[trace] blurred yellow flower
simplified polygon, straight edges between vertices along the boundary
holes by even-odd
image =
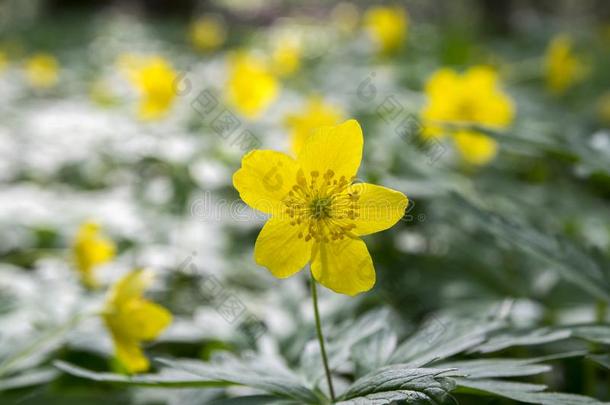
[[[177,77],[177,73],[168,61],[161,57],[155,56],[146,58],[132,57],[134,58],[124,57],[119,61],[124,67],[132,84],[137,88],[140,93],[139,111],[138,112],[140,118],[146,120],[153,120],[165,117],[171,108],[176,96],[175,84]]]
[[[376,6],[368,9],[364,16],[364,25],[366,30],[377,45],[382,54],[389,54],[395,52],[404,44],[407,35],[408,21],[408,16],[404,8],[397,6],[393,7],[381,6]]]
[[[274,73],[280,76],[287,76],[293,74],[300,68],[301,62],[301,47],[297,38],[288,37],[284,37],[279,40],[272,53],[272,69]]]
[[[257,57],[244,53],[240,53],[230,58],[230,72],[229,76],[227,94],[228,102],[231,104],[243,115],[250,118],[256,118],[277,98],[279,91],[279,85],[277,80],[268,67],[266,63]]]
[[[306,141],[297,159],[276,151],[266,150],[255,150],[244,156],[241,168],[233,175],[233,183],[244,202],[256,209],[272,215],[258,236],[254,249],[255,261],[268,269],[275,277],[284,278],[294,275],[310,261],[312,275],[318,282],[337,293],[353,295],[369,290],[374,286],[376,277],[372,260],[365,244],[360,237],[390,228],[403,217],[407,202],[406,196],[397,191],[371,184],[354,182],[361,161],[364,141],[361,128],[357,121],[349,120],[340,125],[318,128]]]
[[[308,136],[312,134],[316,128],[328,126],[333,126],[339,124],[343,117],[342,111],[338,108],[330,104],[326,103],[319,97],[311,97],[308,102],[303,112],[287,115],[285,122],[290,131],[291,143],[291,148],[294,156],[298,156]]]
[[[112,336],[114,344],[116,357],[129,373],[136,373],[148,370],[149,363],[140,346],[141,342],[153,340],[172,322],[172,315],[167,309],[144,298],[143,294],[152,282],[152,273],[142,270],[134,270],[125,276],[114,285],[110,292],[102,315],[104,321]]]
[[[214,15],[204,15],[195,20],[191,26],[189,32],[190,40],[197,49],[205,52],[214,50],[223,45],[226,40],[227,33],[225,24],[221,17]]]
[[[490,137],[473,131],[457,131],[454,135],[454,140],[458,151],[465,161],[474,165],[483,165],[489,162],[497,155],[498,145],[496,141]]]
[[[440,69],[431,76],[427,82],[425,90],[428,100],[421,113],[425,128],[424,136],[434,136],[441,137],[448,133],[453,134],[457,148],[464,160],[470,163],[480,165],[485,164],[495,157],[497,150],[497,144],[492,138],[472,130],[460,129],[452,131],[442,126],[446,124],[454,124],[479,125],[496,129],[502,129],[507,127],[512,123],[515,113],[515,108],[512,99],[500,89],[497,73],[491,69],[483,66],[476,66],[468,69],[465,73],[461,74],[447,68]]]
[[[573,51],[573,45],[571,40],[568,36],[560,35],[552,39],[547,49],[545,59],[545,71],[547,88],[554,94],[562,94],[571,87],[583,79],[585,75],[586,69],[583,63]]]
[[[98,287],[94,272],[95,268],[112,260],[115,255],[116,248],[113,242],[102,234],[100,225],[94,222],[86,222],[80,225],[72,247],[73,255],[77,269],[81,276],[83,282],[87,287],[92,288]]]
[[[25,63],[25,75],[28,82],[33,88],[45,89],[53,87],[58,83],[59,77],[59,64],[56,58],[50,54],[42,53],[31,56]]]

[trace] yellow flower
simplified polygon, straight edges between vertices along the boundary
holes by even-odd
[[[558,95],[564,92],[583,78],[585,74],[585,67],[581,60],[573,53],[573,47],[571,39],[563,34],[554,38],[548,46],[545,58],[545,67],[547,88],[553,93]]]
[[[300,68],[301,60],[301,48],[298,39],[285,36],[279,40],[272,54],[272,66],[274,73],[280,76],[287,76],[293,74]]]
[[[143,298],[143,293],[152,281],[152,273],[142,270],[135,270],[125,276],[115,284],[109,294],[103,314],[103,319],[112,336],[117,358],[129,373],[136,373],[148,370],[149,363],[140,346],[141,342],[153,340],[171,323],[172,317],[170,312],[161,306]]]
[[[285,278],[293,275],[310,262],[312,275],[318,282],[336,292],[349,295],[354,295],[371,289],[375,282],[375,272],[370,255],[365,244],[359,237],[391,228],[403,215],[408,201],[402,193],[373,184],[353,182],[361,161],[363,148],[363,134],[357,121],[351,119],[340,125],[319,128],[306,141],[297,159],[282,153],[268,150],[255,150],[244,156],[241,168],[233,175],[233,183],[243,201],[253,208],[272,215],[258,236],[254,250],[255,261],[268,269],[275,277]]]
[[[395,52],[404,44],[406,37],[408,25],[408,16],[403,7],[374,6],[367,10],[364,17],[364,22],[365,28],[383,54],[389,54]]]
[[[199,18],[191,25],[189,33],[190,39],[194,46],[199,50],[205,52],[215,50],[224,44],[227,34],[224,22],[221,18],[215,15],[204,15]]]
[[[497,142],[490,137],[473,131],[457,131],[454,135],[454,140],[457,148],[464,160],[471,164],[478,165],[483,165],[489,162],[496,156],[498,147]]]
[[[271,74],[269,69],[265,63],[255,56],[250,55],[243,53],[232,56],[230,63],[230,75],[228,83],[228,101],[243,115],[250,118],[256,118],[278,97],[279,85],[275,77]]]
[[[176,97],[175,84],[177,77],[177,73],[165,59],[160,57],[141,58],[135,57],[131,58],[127,57],[123,57],[121,61],[132,83],[138,90],[141,96],[139,106],[139,115],[141,119],[148,120],[153,120],[165,117],[171,108]]]
[[[25,64],[25,73],[28,83],[33,87],[41,89],[51,88],[56,85],[59,79],[59,64],[56,58],[50,54],[40,53],[29,58]]]
[[[342,119],[343,114],[339,109],[332,105],[325,103],[320,97],[311,97],[304,111],[299,114],[291,114],[286,117],[286,123],[291,131],[291,146],[294,156],[298,156],[308,136],[312,134],[315,129],[326,126],[333,126],[339,124]]]
[[[481,66],[469,68],[464,74],[459,74],[453,70],[446,68],[441,69],[434,73],[427,82],[425,90],[428,100],[422,111],[421,115],[425,127],[424,136],[433,136],[442,137],[451,130],[443,128],[443,124],[460,124],[479,125],[496,129],[502,129],[508,127],[514,119],[514,105],[510,97],[501,90],[497,74],[489,68]],[[495,157],[498,148],[496,143],[492,138],[472,130],[457,130],[452,133],[458,150],[465,161],[479,165],[486,164]]]
[[[80,274],[83,282],[87,287],[92,288],[98,287],[94,272],[96,267],[106,263],[113,259],[115,255],[116,247],[112,241],[101,234],[99,224],[92,222],[86,222],[81,224],[72,247],[73,255],[75,261],[76,267]]]

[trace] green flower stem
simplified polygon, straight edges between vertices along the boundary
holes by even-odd
[[[318,307],[317,290],[316,285],[316,281],[311,274],[311,289],[314,311],[316,326],[317,335],[320,347],[321,354],[325,371],[327,381],[332,402],[335,403],[335,395],[330,372],[327,355],[326,353],[324,339],[322,331],[321,324]]]

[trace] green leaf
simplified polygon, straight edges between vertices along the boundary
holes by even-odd
[[[340,405],[367,405],[371,404],[380,405],[411,404],[420,405],[431,404],[435,405],[439,403],[427,393],[408,390],[395,390],[397,391],[392,391],[369,394],[364,396],[358,397],[344,401],[337,402]]]
[[[222,361],[209,363],[193,360],[179,360],[157,359],[160,363],[172,370],[182,371],[198,377],[204,380],[221,381],[229,384],[249,386],[281,397],[299,400],[305,403],[317,403],[320,397],[306,387],[300,379],[288,369],[274,362],[269,361],[261,357],[245,360],[230,357],[226,357]]]
[[[129,376],[111,373],[101,373],[88,370],[60,361],[54,363],[58,368],[72,375],[97,381],[145,386],[168,387],[220,387],[234,385],[242,385],[252,387],[280,397],[298,400],[305,403],[319,403],[319,397],[312,391],[307,388],[289,371],[280,367],[274,363],[258,358],[247,361],[228,356],[218,361],[209,363],[193,360],[179,360],[157,359],[157,361],[165,366],[158,374],[149,374]]]
[[[465,378],[456,378],[455,380],[458,386],[455,392],[474,393],[484,392],[493,393],[497,391],[501,391],[508,392],[512,391],[519,392],[540,392],[547,389],[547,385],[525,383],[490,379],[481,379],[473,380]]]
[[[482,359],[446,362],[435,364],[436,367],[453,368],[470,379],[527,376],[536,375],[550,371],[551,367],[545,364],[539,364],[543,362],[577,356],[584,355],[583,351],[575,351],[540,357],[525,359],[506,359],[502,358],[492,359]]]
[[[224,381],[209,379],[203,379],[193,374],[178,370],[163,369],[157,374],[126,375],[114,373],[91,371],[63,361],[55,361],[53,364],[59,369],[64,372],[74,376],[99,382],[113,383],[142,386],[161,387],[219,387],[231,385],[231,383]]]
[[[551,370],[550,366],[542,364],[532,364],[532,360],[510,359],[482,359],[480,360],[470,360],[442,363],[437,366],[442,367],[451,367],[458,370],[470,379],[488,378],[497,377],[510,377],[535,375],[547,372]]]
[[[225,399],[221,399],[213,401],[208,405],[299,405],[302,403],[294,401],[282,399],[273,396],[267,395],[254,395],[250,396],[245,396]]]
[[[590,359],[594,361],[600,365],[610,370],[610,354],[601,354],[597,355],[592,355],[586,356]]]
[[[52,327],[42,333],[31,340],[26,340],[20,347],[7,351],[11,355],[0,357],[0,376],[2,376],[37,366],[48,358],[52,352],[59,348],[64,342],[67,335],[79,322],[87,317],[87,314],[77,314],[64,324]]]
[[[527,346],[536,345],[553,342],[566,339],[572,336],[572,332],[568,329],[560,330],[549,328],[541,328],[525,331],[505,331],[491,337],[487,341],[473,349],[472,352],[489,353],[498,351],[515,346]]]
[[[395,333],[388,328],[384,328],[366,339],[356,344],[352,348],[352,352],[351,356],[356,368],[356,375],[361,376],[370,372],[388,363],[388,361],[395,349],[397,344],[397,337]]]
[[[414,365],[421,365],[447,358],[476,346],[484,342],[488,333],[501,327],[502,323],[498,321],[486,321],[462,319],[454,319],[447,317],[439,317],[433,316],[412,336],[400,345],[390,359],[390,364],[403,363],[410,363]]]
[[[610,302],[610,283],[609,276],[605,269],[603,264],[596,260],[596,256],[584,251],[573,243],[558,235],[550,236],[533,228],[509,219],[499,214],[483,208],[468,200],[462,195],[455,192],[451,194],[455,202],[461,209],[470,211],[482,227],[496,237],[506,241],[516,246],[523,251],[548,261],[554,264],[553,268],[566,280],[578,286],[598,299]]]
[[[579,395],[563,393],[541,392],[546,388],[544,385],[517,383],[493,380],[471,380],[459,378],[455,380],[460,388],[457,392],[481,394],[485,393],[500,396],[522,402],[534,404],[551,405],[598,405],[604,403],[592,398]],[[467,390],[462,389],[467,387]]]
[[[0,379],[0,391],[26,387],[28,386],[44,384],[54,379],[59,374],[57,370],[50,368],[41,368],[28,371],[11,377]]]
[[[610,325],[583,325],[581,326],[574,326],[569,328],[573,331],[573,336],[587,340],[591,342],[604,344],[606,345],[610,345]]]
[[[362,341],[384,329],[390,324],[391,312],[384,308],[384,309],[370,311],[361,316],[355,321],[345,322],[327,336],[327,351],[331,370],[335,370],[343,366],[349,361],[352,347]],[[316,385],[325,378],[323,366],[319,349],[318,341],[315,339],[309,342],[302,355],[300,361],[303,370],[309,381],[312,381]]]
[[[376,403],[383,404],[398,400],[403,400],[410,404],[436,404],[442,402],[455,385],[454,380],[448,377],[455,375],[453,369],[413,368],[407,368],[403,365],[396,365],[382,368],[355,381],[340,398],[342,404],[370,403],[374,401],[381,401]]]

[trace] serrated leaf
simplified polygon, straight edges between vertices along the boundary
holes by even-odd
[[[536,345],[553,342],[569,338],[573,334],[569,329],[560,330],[549,328],[540,328],[526,331],[507,331],[491,337],[485,342],[471,350],[472,352],[489,353],[498,351],[515,346],[527,346]]]
[[[84,369],[61,361],[55,362],[56,367],[72,375],[96,381],[144,386],[163,387],[220,387],[234,385],[242,385],[252,387],[280,397],[292,399],[307,403],[317,403],[319,399],[317,395],[300,383],[298,379],[289,372],[260,359],[252,361],[244,361],[234,358],[226,358],[221,361],[210,363],[192,360],[179,360],[157,359],[157,361],[165,366],[158,374],[135,375],[131,376],[112,373],[102,373]]]
[[[547,389],[546,385],[506,381],[490,379],[481,379],[473,380],[465,378],[456,378],[455,380],[458,386],[457,392],[471,392],[471,390],[477,391],[492,392],[497,390],[502,391],[535,392],[540,392]],[[464,390],[463,388],[467,388],[469,390]]]
[[[356,344],[352,348],[352,353],[351,357],[356,367],[356,375],[361,376],[374,370],[386,364],[397,346],[397,337],[395,333],[388,328],[384,328],[366,339]]]
[[[342,405],[368,405],[372,404],[379,405],[392,405],[405,404],[416,405],[437,404],[437,402],[431,398],[428,394],[420,392],[404,390],[399,390],[397,391],[392,391],[370,394],[345,401],[341,401],[336,403]]]
[[[172,370],[182,371],[206,380],[221,381],[229,384],[249,386],[281,397],[294,399],[307,403],[315,403],[319,402],[319,397],[302,383],[300,379],[289,370],[279,366],[278,364],[266,361],[262,357],[246,361],[231,357],[225,359],[221,362],[207,363],[194,360],[179,360],[157,359],[160,363]]]
[[[595,399],[580,395],[562,393],[542,392],[546,387],[542,385],[532,384],[517,383],[493,380],[471,380],[458,378],[456,380],[458,385],[475,391],[475,393],[486,393],[500,396],[522,402],[534,404],[549,405],[596,405],[605,404]],[[458,392],[471,392],[468,390],[464,390],[460,388]]]
[[[246,396],[224,399],[219,399],[211,402],[209,405],[298,405],[302,404],[299,402],[277,398],[277,397],[266,395],[254,395],[250,396]]]
[[[577,356],[584,355],[583,351],[575,351],[540,357],[525,359],[506,359],[502,358],[490,359],[482,359],[446,362],[435,364],[436,367],[453,368],[465,375],[469,379],[475,379],[505,377],[530,376],[544,373],[550,371],[552,367],[541,363],[548,361]]]
[[[452,367],[464,374],[470,379],[505,377],[528,376],[535,375],[547,372],[551,370],[550,366],[542,364],[531,364],[532,361],[516,359],[483,359],[479,360],[471,360],[441,363],[437,366],[442,367]]]
[[[335,370],[346,364],[350,358],[351,348],[359,342],[382,330],[387,328],[391,314],[387,309],[382,309],[367,312],[355,321],[345,323],[328,335],[327,340],[327,351],[331,370]],[[309,381],[318,384],[324,377],[324,370],[317,340],[312,340],[306,346],[302,356],[300,363]]]
[[[382,368],[355,381],[340,398],[341,403],[354,404],[362,403],[367,400],[389,401],[380,403],[391,403],[391,398],[404,397],[400,399],[412,401],[406,403],[423,404],[427,403],[435,404],[444,400],[447,395],[456,385],[450,377],[455,371],[451,369],[416,368],[408,368],[404,365],[396,365]]]
[[[461,320],[452,319],[447,317],[438,317],[434,316],[429,319],[420,330],[400,345],[389,360],[389,364],[404,363],[410,363],[414,365],[421,365],[447,358],[483,343],[488,333],[501,327],[502,323],[497,321]]]
[[[610,282],[608,274],[604,269],[604,265],[598,262],[595,255],[589,254],[570,241],[558,235],[550,236],[535,229],[504,217],[498,213],[485,209],[466,199],[463,195],[453,192],[452,194],[453,200],[459,207],[472,213],[481,227],[496,237],[504,240],[533,255],[548,261],[554,264],[553,268],[566,280],[578,286],[598,299],[610,302]]]
[[[90,370],[62,361],[55,361],[53,364],[60,370],[74,376],[99,382],[124,384],[129,385],[160,387],[219,387],[233,385],[225,381],[199,378],[198,376],[180,370],[162,369],[159,373],[154,374],[127,375],[105,372],[98,372]]]

